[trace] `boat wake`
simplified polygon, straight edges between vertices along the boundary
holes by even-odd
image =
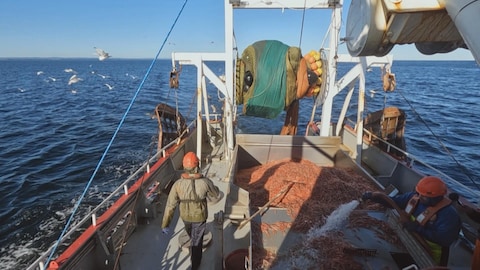
[[[0,249],[0,265],[2,265],[2,269],[22,269],[28,266],[31,261],[41,255],[58,237],[58,233],[65,225],[66,221],[70,216],[80,194],[78,192],[73,198],[67,201],[59,195],[47,205],[30,208],[26,208],[18,213],[17,223],[7,228],[1,228],[0,233],[8,235],[9,240],[12,244],[5,246]],[[84,215],[93,209],[96,205],[107,197],[118,181],[124,179],[140,166],[140,162],[132,161],[125,162],[124,160],[112,165],[106,165],[101,172],[110,177],[102,177],[102,182],[92,186],[88,193],[84,204],[81,205],[79,210],[72,221],[72,226],[78,223]],[[20,227],[30,228],[26,230],[20,231]],[[50,217],[44,219],[45,214]],[[38,201],[43,199],[37,196]],[[40,220],[40,222],[31,222],[36,220]],[[62,201],[60,204],[58,200]]]

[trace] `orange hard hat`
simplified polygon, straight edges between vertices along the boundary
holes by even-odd
[[[194,152],[189,152],[187,153],[186,153],[183,159],[183,167],[186,169],[193,169],[199,166],[199,160]]]
[[[417,183],[416,187],[416,191],[421,195],[427,197],[433,197],[444,196],[447,192],[447,187],[443,181],[439,178],[434,176],[425,176]]]

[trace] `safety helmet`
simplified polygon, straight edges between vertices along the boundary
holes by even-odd
[[[199,160],[194,152],[189,152],[187,153],[186,153],[183,159],[183,165],[184,169],[193,169],[199,166]]]
[[[432,197],[444,196],[447,192],[447,188],[445,184],[440,178],[433,176],[425,176],[417,183],[416,187],[416,191],[421,195],[427,197],[434,198]]]

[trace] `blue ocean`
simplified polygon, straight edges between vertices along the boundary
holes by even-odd
[[[76,203],[108,147],[108,153],[101,163],[78,213],[84,213],[93,207],[152,155],[156,148],[158,122],[152,116],[155,106],[161,102],[176,106],[189,121],[194,118],[195,110],[196,68],[189,66],[182,67],[179,90],[169,88],[169,75],[172,68],[171,60],[158,60],[152,65],[152,60],[109,59],[101,62],[96,59],[0,59],[0,253],[0,263],[3,269],[20,269],[32,262],[58,238]],[[366,114],[388,106],[398,106],[406,112],[406,141],[408,151],[459,182],[456,188],[480,190],[480,177],[477,172],[480,158],[478,128],[480,121],[477,113],[480,108],[480,68],[474,61],[395,61],[392,69],[397,81],[397,89],[392,93],[383,93],[380,70],[372,70],[367,76]],[[284,113],[272,120],[243,116],[239,114],[237,131],[244,133],[279,133],[283,124]],[[298,134],[305,134],[305,127],[311,118],[313,99],[307,98],[301,100]],[[217,110],[221,109],[220,94],[208,83],[210,102]],[[224,67],[218,63],[211,63],[210,69],[219,75],[224,74]],[[339,76],[347,71],[348,65],[339,66]],[[74,73],[79,81],[68,84]],[[319,121],[320,110],[316,110],[314,120]],[[349,111],[352,115],[357,111],[353,104]],[[338,113],[342,106],[340,102],[335,108]],[[469,198],[476,201],[480,198]]]

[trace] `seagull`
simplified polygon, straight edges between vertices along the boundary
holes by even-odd
[[[63,70],[65,71],[63,72],[72,73],[76,73],[76,71],[72,70],[74,69],[68,68]]]
[[[75,74],[71,76],[69,80],[68,85],[70,85],[78,82],[82,80],[84,80],[76,76],[78,75]]]
[[[115,87],[113,86],[112,86],[107,83],[104,85],[106,86],[110,89],[108,90],[111,90]]]
[[[103,78],[104,79],[110,77],[105,75],[100,74],[96,74],[99,76]]]
[[[44,73],[45,72],[41,71],[37,71],[37,73],[35,74],[40,75]]]
[[[76,89],[72,89],[71,92],[73,94],[77,94],[77,90]]]
[[[56,80],[57,82],[57,79],[53,77],[48,77],[49,79],[55,82]]]
[[[24,89],[19,87],[18,89],[20,92],[24,92],[26,90]]]
[[[224,74],[222,75],[220,75],[219,78],[222,82],[225,82],[226,80],[226,78]]]
[[[125,75],[132,78],[132,79],[136,79],[137,77],[128,73],[125,74]]]
[[[102,61],[106,59],[111,57],[108,53],[103,50],[99,48],[93,47],[96,51],[96,55],[97,54],[100,61]]]

